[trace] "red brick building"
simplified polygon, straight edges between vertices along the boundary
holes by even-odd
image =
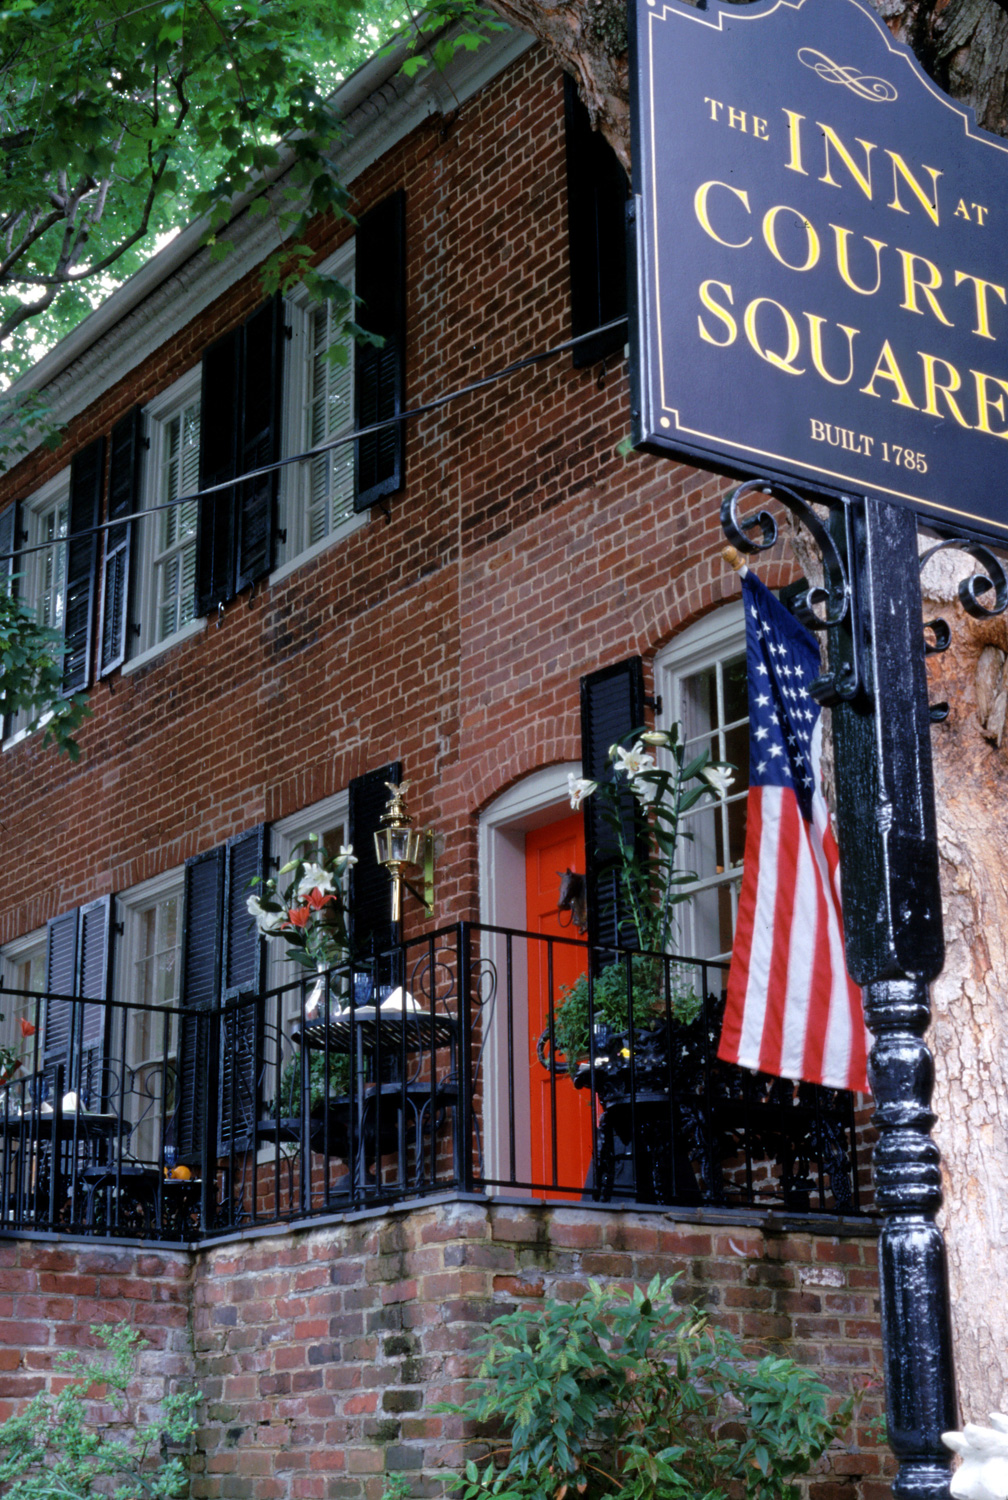
[[[240,211],[223,260],[186,229],[28,376],[65,425],[59,448],[37,447],[0,478],[0,552],[14,551],[18,586],[68,638],[67,683],[89,697],[75,765],[9,718],[0,763],[0,832],[10,878],[0,908],[6,1038],[19,1042],[21,1016],[39,1023],[4,1114],[0,1319],[7,1322],[0,1397],[7,1405],[45,1380],[52,1353],[92,1321],[121,1316],[150,1333],[157,1379],[195,1372],[209,1403],[193,1467],[196,1496],[379,1495],[384,1470],[436,1470],[458,1460],[457,1435],[426,1407],[457,1385],[474,1330],[516,1296],[573,1295],[587,1277],[674,1273],[747,1341],[789,1349],[840,1388],[870,1379],[879,1359],[872,1222],[850,1136],[789,1136],[765,1090],[714,1115],[683,1098],[636,1095],[648,1133],[617,1129],[608,1188],[593,1158],[591,1091],[539,1064],[534,1047],[565,980],[585,962],[555,910],[562,870],[585,871],[585,839],[566,794],[589,749],[647,721],[671,724],[745,768],[741,608],[718,551],[721,478],[619,448],[629,426],[625,327],[570,347],[567,341],[619,317],[619,175],[586,131],[554,65],[530,40],[511,34],[410,81],[379,57],[344,85],[342,168],[357,220],[313,225],[318,257],[364,298],[363,322],[385,342],[334,360],[339,311],[298,294],[265,300],[257,268],[271,248],[272,218]],[[248,878],[275,870],[311,832],[361,854],[351,894],[358,951],[372,957],[402,935],[400,979],[429,1013],[430,1028],[348,1032],[361,1071],[344,1108],[310,1129],[283,1093],[308,988],[248,928]],[[701,997],[719,995],[742,856],[743,780],[695,826],[699,889],[680,937]],[[407,898],[403,934],[388,933],[388,876],[364,855],[397,770],[418,825],[438,833],[435,916]],[[876,1451],[837,1454],[820,1495],[885,1493]],[[772,586],[792,576],[783,551],[760,571]],[[190,1165],[192,1184],[161,1186],[173,1159]]]

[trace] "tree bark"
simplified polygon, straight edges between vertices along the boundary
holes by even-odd
[[[1000,1274],[1008,1247],[1008,1014],[1001,994],[1008,971],[1008,727],[1008,620],[1003,616],[987,621],[972,620],[951,597],[949,562],[937,557],[924,569],[925,619],[941,615],[953,629],[950,650],[931,661],[932,700],[949,702],[949,718],[932,730],[946,949],[945,970],[932,987],[933,1020],[928,1040],[935,1059],[935,1139],[942,1153],[945,1202],[941,1217],[948,1249],[956,1369],[962,1420],[986,1423],[988,1412],[1008,1409],[1008,1301],[1001,1295]],[[963,558],[955,559],[956,577],[967,576]]]
[[[936,1059],[935,1133],[945,1164],[946,1200],[944,1223],[948,1242],[957,1372],[963,1420],[985,1420],[988,1411],[1008,1409],[1008,1299],[1001,1294],[999,1273],[1008,1244],[1008,1011],[999,994],[1008,977],[1008,620],[977,622],[964,615],[949,581],[949,564],[929,563],[925,584],[933,611],[945,615],[954,635],[950,651],[933,661],[934,699],[949,699],[950,718],[932,729],[947,952],[946,968],[933,990],[934,1022],[929,1039]],[[992,0],[879,0],[875,7],[897,37],[911,46],[925,70],[955,100],[973,107],[979,125],[1008,136],[1008,13]],[[563,69],[574,75],[592,118],[628,168],[630,160],[628,74],[622,0],[566,0],[556,4],[529,0],[491,0],[504,17],[541,38]]]

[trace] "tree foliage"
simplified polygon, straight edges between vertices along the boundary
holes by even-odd
[[[0,587],[0,715],[6,718],[23,713],[29,731],[44,725],[44,743],[53,742],[74,761],[80,752],[73,734],[89,711],[84,695],[62,696],[65,647],[62,634],[39,623],[34,610],[9,592],[6,587]]]
[[[297,236],[311,215],[346,210],[346,193],[326,156],[340,133],[330,100],[332,87],[405,18],[398,0],[241,0],[0,0],[0,337],[7,376],[31,362],[33,326],[50,338],[62,334],[120,279],[134,270],[149,253],[156,235],[205,213],[218,231],[231,216],[235,200],[290,162],[280,194],[261,198],[253,211],[274,213],[279,240]]]

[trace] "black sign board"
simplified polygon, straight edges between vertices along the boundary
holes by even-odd
[[[872,493],[1001,539],[1008,534],[1008,143],[979,130],[970,112],[941,93],[879,18],[854,0],[762,0],[750,5],[692,5],[636,0],[633,77],[638,310],[634,367],[634,439],[642,446],[697,456],[731,469],[781,476],[835,493]]]

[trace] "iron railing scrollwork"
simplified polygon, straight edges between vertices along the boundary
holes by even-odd
[[[52,1233],[193,1243],[263,1225],[285,1225],[457,1190],[557,1199],[590,1207],[611,1202],[837,1215],[860,1211],[857,1128],[850,1097],[755,1076],[716,1061],[722,1008],[722,967],[664,955],[664,992],[634,992],[637,955],[603,954],[627,963],[628,989],[624,1024],[607,1026],[590,1014],[591,1045],[580,1059],[536,1059],[533,1015],[555,1016],[565,997],[559,974],[590,973],[589,946],[573,939],[460,923],[330,976],[321,1004],[313,976],[231,1000],[207,1032],[235,1053],[217,1070],[231,1127],[225,1143],[202,1129],[200,1152],[186,1154],[176,1129],[182,1102],[175,1054],[186,1015],[176,1010],[103,1001],[103,1054],[83,1068],[81,1096],[58,1089],[30,1065],[0,1092],[0,1197],[6,1234]],[[579,1166],[549,1139],[556,1129],[583,1142]],[[687,974],[696,1010],[680,1020],[671,1011]],[[29,997],[40,1029],[48,995]],[[208,1091],[207,1116],[221,1114],[223,1102]]]

